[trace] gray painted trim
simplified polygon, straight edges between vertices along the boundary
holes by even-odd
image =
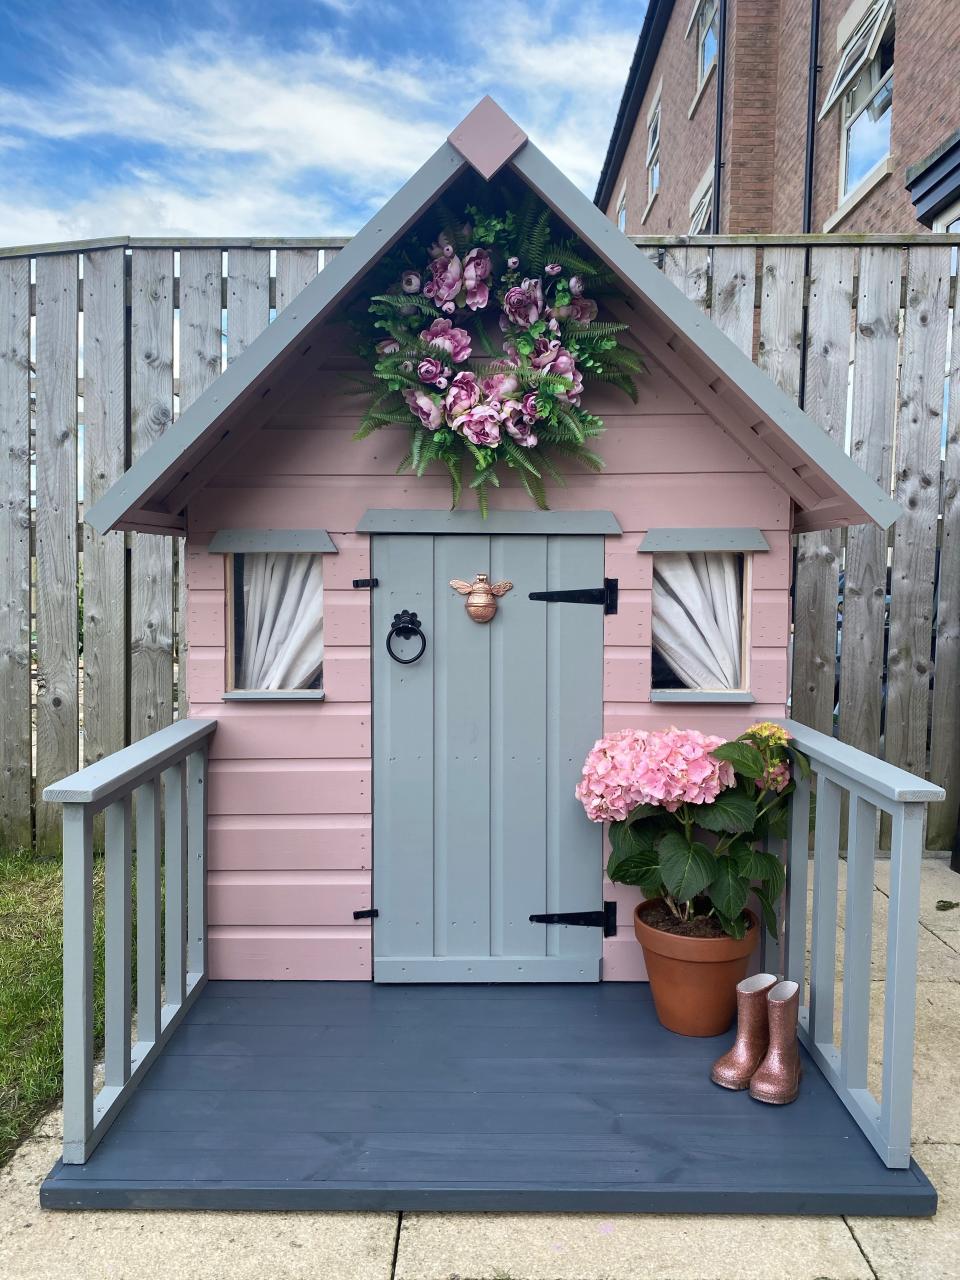
[[[889,800],[926,803],[941,801],[945,798],[944,788],[790,719],[781,721],[799,748],[815,762],[831,766],[844,775],[844,785],[856,784]]]
[[[189,718],[175,722],[142,740],[108,756],[45,788],[43,794],[43,800],[68,804],[94,804],[101,808],[145,779],[145,775],[155,773],[178,762],[214,733],[217,725],[216,719]]]
[[[568,535],[575,534],[620,534],[622,530],[615,516],[610,511],[491,511],[485,520],[477,511],[368,509],[356,525],[359,532],[411,534],[476,534],[481,535],[504,534]]]
[[[307,530],[283,530],[228,529],[216,531],[207,548],[208,553],[288,552],[337,553],[338,549],[326,531],[321,529]]]
[[[511,161],[511,166],[544,199],[611,268],[630,289],[638,293],[651,308],[685,340],[696,347],[722,379],[733,384],[854,503],[865,518],[887,529],[898,517],[902,510],[801,410],[656,267],[534,144],[528,142]]]
[[[657,528],[649,530],[641,540],[637,550],[645,553],[658,552],[728,551],[733,552],[769,552],[769,543],[760,529],[745,528]]]
[[[755,702],[755,698],[749,691],[735,690],[665,689],[661,690],[651,690],[650,701],[664,703],[706,703],[749,704]]]
[[[467,164],[449,143],[445,141],[412,178],[403,186],[314,279],[178,419],[177,430],[164,434],[85,514],[86,522],[101,534],[121,522],[135,524],[137,508],[156,496],[166,482],[170,487],[180,476],[173,473],[184,454],[222,429],[221,419],[239,398],[264,382],[290,347],[331,310],[373,262],[394,243]]]
[[[296,702],[301,701],[320,702],[326,698],[323,690],[307,689],[303,690],[233,690],[225,692],[222,697],[221,701],[268,702]]]
[[[446,957],[379,957],[374,959],[374,980],[378,983],[463,983],[471,965],[484,982],[508,983],[555,982],[581,982],[598,983],[600,976],[601,957],[552,955],[523,957],[452,956]]]

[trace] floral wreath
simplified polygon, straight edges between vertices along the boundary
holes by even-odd
[[[612,292],[613,276],[576,238],[556,236],[551,213],[530,194],[518,208],[496,213],[469,205],[459,218],[440,206],[435,209],[442,229],[428,249],[414,233],[381,264],[386,289],[374,295],[359,323],[363,353],[373,361],[373,380],[361,381],[360,390],[372,398],[354,438],[361,439],[392,423],[411,427],[410,449],[397,471],[409,469],[421,477],[432,462],[445,466],[451,478],[453,508],[460,504],[466,463],[481,513],[487,515],[490,486],[500,487],[500,467],[514,471],[538,508],[547,509],[544,474],[563,484],[555,455],[568,456],[596,471],[605,464],[586,444],[603,431],[603,421],[581,407],[584,384],[591,381],[616,385],[636,401],[634,378],[644,367],[639,355],[616,339],[628,325],[598,319],[597,295]]]

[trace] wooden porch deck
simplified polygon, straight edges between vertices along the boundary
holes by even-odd
[[[809,1058],[797,1103],[778,1109],[711,1085],[708,1066],[731,1038],[693,1040],[672,1035],[658,1024],[646,984],[455,986],[376,986],[370,983],[265,983],[210,982],[85,1166],[56,1165],[41,1188],[41,1203],[48,1208],[184,1208],[272,1210],[440,1210],[931,1215],[937,1194],[919,1167],[888,1171]]]

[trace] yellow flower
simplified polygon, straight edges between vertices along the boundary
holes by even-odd
[[[786,746],[790,739],[786,731],[783,727],[772,722],[758,722],[747,729],[746,734],[763,740],[772,746]]]

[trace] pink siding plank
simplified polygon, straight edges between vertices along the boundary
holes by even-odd
[[[191,538],[186,557],[186,567],[188,590],[225,590],[224,556],[207,553],[206,542],[199,544]]]
[[[758,703],[768,703],[784,706],[787,698],[787,654],[785,648],[753,648],[750,655],[750,674],[749,683],[750,689]]]
[[[618,578],[621,590],[637,590],[650,591],[653,584],[652,557],[638,553],[642,532],[625,532],[617,536],[608,536],[605,540],[605,576]]]
[[[751,577],[754,590],[788,590],[790,584],[792,557],[792,546],[789,532],[752,525],[762,528],[770,548],[769,552],[757,552],[752,557]],[[744,524],[749,519],[744,515]],[[727,523],[734,524],[732,519]]]
[[[225,689],[225,650],[221,648],[204,648],[194,647],[192,640],[188,646],[187,667],[187,685],[189,694],[191,714],[199,714],[195,708],[203,704],[220,703]]]
[[[370,980],[372,976],[372,952],[369,928],[358,925],[350,928],[263,928],[214,926],[209,933],[209,976],[213,979],[256,980]]]
[[[604,667],[603,692],[605,700],[620,702],[646,702],[649,698],[651,675],[650,650],[633,647],[616,648],[606,647],[604,653]]]
[[[258,761],[210,761],[209,810],[211,814],[261,814],[364,813],[369,811],[371,796],[371,772],[367,761],[303,760],[273,760]]]
[[[188,590],[187,605],[187,632],[190,644],[203,647],[223,647],[226,642],[226,620],[225,615],[226,597],[223,589],[201,590],[194,587]]]
[[[612,511],[622,528],[671,527],[681,523],[701,528],[728,525],[736,520],[763,529],[788,529],[791,507],[785,494],[763,473],[701,473],[688,475],[597,476],[572,478],[567,488],[550,487],[551,505],[558,510],[604,509]],[[445,509],[449,504],[449,487],[442,477],[379,477],[374,484],[370,478],[347,476],[325,483],[312,477],[288,477],[285,483],[218,485],[205,490],[203,502],[191,516],[197,531],[231,527],[273,528],[280,523],[289,528],[353,529],[368,508]],[[529,500],[522,489],[508,481],[494,497],[497,509],[529,510]]]
[[[370,876],[368,872],[343,872],[239,871],[211,871],[208,877],[208,917],[211,925],[248,926],[282,926],[353,925],[353,911],[369,909],[371,897]]]
[[[619,929],[615,937],[604,939],[603,954],[602,977],[604,981],[615,981],[638,982],[648,980],[643,958],[642,948],[636,939],[631,920],[629,929]]]
[[[325,654],[323,681],[326,701],[348,702],[369,701],[371,693],[370,653],[368,647],[354,648],[329,648]]]
[[[324,557],[323,572],[324,588],[332,590],[352,590],[353,579],[369,577],[369,535],[352,532],[334,532],[328,529],[335,544],[338,548],[338,554]]]
[[[623,646],[636,646],[645,647],[651,645],[651,591],[625,590],[621,586],[617,613],[604,618],[604,642],[606,647]]]
[[[697,728],[706,733],[718,734],[728,738],[735,738],[750,725],[761,720],[775,719],[784,717],[784,704],[755,703],[738,706],[700,703],[638,703],[607,702],[604,708],[604,733],[610,733],[630,728],[645,730],[663,729],[673,726]]]
[[[368,646],[370,642],[370,618],[371,604],[369,591],[329,589],[324,591],[323,609],[324,613],[324,640],[326,646]]]
[[[751,614],[751,644],[757,648],[777,647],[785,650],[789,639],[790,607],[789,593],[785,590],[760,590],[754,589]]]
[[[211,870],[310,870],[365,869],[371,867],[371,821],[368,814],[324,815],[211,815],[208,829],[208,862]]]
[[[238,760],[280,758],[308,759],[369,757],[371,746],[371,719],[369,705],[364,703],[349,704],[311,703],[298,704],[213,702],[192,705],[192,714],[217,718],[218,728],[212,744],[211,753],[213,758]]]

